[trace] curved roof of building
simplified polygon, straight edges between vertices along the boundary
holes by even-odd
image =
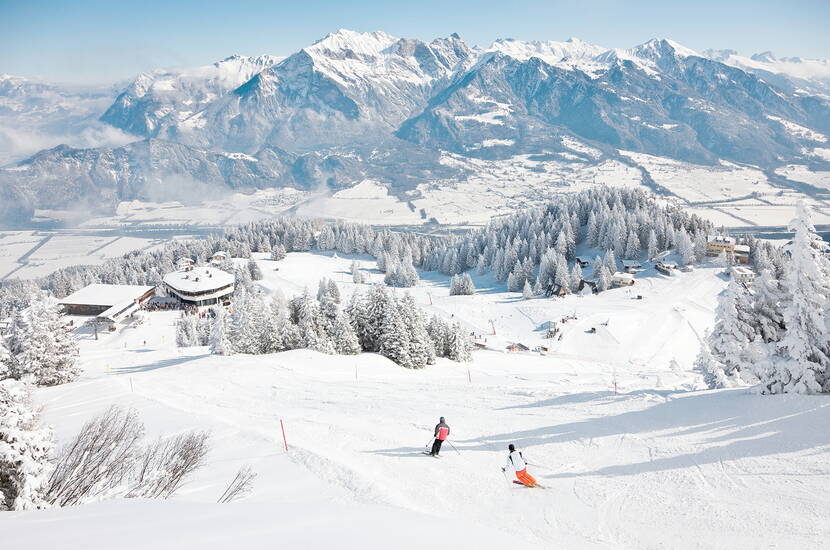
[[[221,288],[234,283],[235,279],[234,275],[213,267],[199,266],[191,269],[181,270],[166,274],[163,279],[164,283],[177,290],[190,293],[209,291]]]

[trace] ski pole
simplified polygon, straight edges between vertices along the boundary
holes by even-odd
[[[461,454],[455,446],[448,440],[447,439],[447,443],[460,455]]]

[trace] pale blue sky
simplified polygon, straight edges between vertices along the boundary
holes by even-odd
[[[360,31],[383,30],[391,34],[428,40],[457,31],[469,44],[487,45],[498,37],[563,40],[571,36],[610,47],[630,47],[654,37],[671,38],[694,49],[733,48],[745,55],[769,49],[781,56],[830,57],[830,0],[720,0],[674,1],[670,0],[504,1],[416,0],[408,2],[378,1],[249,1],[221,2],[209,0],[109,0],[0,0],[0,72],[67,82],[107,83],[155,68],[207,64],[235,53],[286,55],[341,27]]]

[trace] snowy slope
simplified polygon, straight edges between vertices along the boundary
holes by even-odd
[[[740,55],[736,50],[707,50],[702,53],[713,59],[749,72],[757,73],[764,78],[773,79],[778,82],[789,82],[797,88],[802,88],[801,93],[819,93],[827,96],[830,92],[830,60],[795,57],[779,58],[769,51],[754,54],[748,57]]]
[[[267,55],[252,57],[234,55],[208,66],[171,70],[158,70],[140,75],[121,92],[112,104],[101,116],[101,120],[138,136],[156,136],[162,122],[171,118],[175,121],[181,120],[201,110],[211,102],[223,96],[266,68],[278,62],[281,58]]]
[[[542,342],[538,320],[576,312],[578,319],[565,324],[566,334],[550,355],[478,351],[469,366],[443,361],[422,371],[403,370],[377,355],[327,356],[303,350],[268,356],[210,357],[203,348],[178,350],[172,346],[174,313],[151,313],[141,326],[81,342],[85,377],[73,384],[38,391],[38,400],[63,440],[89,416],[113,403],[137,407],[153,436],[193,428],[211,428],[215,446],[208,463],[173,501],[112,501],[66,510],[1,515],[4,540],[13,547],[52,548],[56,543],[104,549],[117,536],[120,547],[224,548],[230,543],[243,548],[423,548],[737,548],[778,547],[821,548],[830,532],[824,519],[830,485],[828,423],[830,410],[822,398],[798,396],[760,397],[742,390],[694,391],[700,377],[689,370],[694,334],[711,324],[715,292],[725,284],[712,267],[668,278],[646,272],[633,288],[646,297],[636,301],[623,289],[595,297],[517,301],[514,295],[488,291],[485,279],[477,279],[480,295],[449,298],[445,278],[426,279],[413,292],[418,302],[484,333],[491,317],[498,332],[487,344],[498,349],[504,341]],[[346,281],[349,258],[294,252],[278,265],[263,259],[264,289],[293,294],[325,275],[337,280],[346,297],[356,286]],[[544,489],[530,490],[508,483],[499,470],[510,442],[520,445]],[[252,496],[231,506],[212,504],[233,472],[247,462],[259,473]],[[420,454],[438,415],[447,416],[455,449],[446,445],[439,461]],[[284,419],[290,452],[282,451],[279,418]],[[51,529],[35,529],[47,520]]]

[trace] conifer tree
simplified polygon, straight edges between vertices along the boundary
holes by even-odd
[[[39,292],[32,297],[32,301],[28,308],[14,316],[12,329],[7,343],[12,357],[12,377],[19,379],[31,375],[37,385],[51,386],[71,382],[79,376],[81,370],[77,364],[78,347],[73,335],[67,328],[57,300],[44,292]]]
[[[600,292],[608,290],[611,286],[611,282],[612,276],[607,267],[608,266],[603,265],[600,270],[599,275],[597,278],[597,287]]]
[[[528,300],[532,298],[533,294],[531,286],[528,280],[525,280],[524,285],[522,291],[522,296],[524,300]]]
[[[754,338],[754,331],[747,321],[747,317],[751,315],[749,303],[745,292],[734,278],[720,296],[716,310],[716,323],[703,346],[703,354],[698,361],[699,366],[707,375],[707,383],[712,387],[724,387],[726,380],[735,378],[742,371],[747,369],[745,351],[748,345]]]
[[[360,343],[349,319],[349,316],[344,312],[339,312],[333,326],[333,333],[331,337],[336,353],[346,355],[354,355],[360,353],[361,349]]]
[[[194,316],[186,312],[182,312],[176,323],[176,343],[178,347],[187,347],[197,345],[197,341],[196,328],[194,320]]]
[[[647,255],[649,260],[655,258],[658,252],[658,245],[657,236],[655,231],[653,228],[649,230],[647,245]]]
[[[256,261],[252,257],[248,262],[247,267],[252,281],[258,281],[263,279],[263,275]]]
[[[681,228],[677,237],[677,252],[680,257],[681,265],[688,265],[694,261],[695,255],[692,241],[685,229]]]
[[[271,249],[270,259],[273,261],[280,261],[286,257],[286,250],[282,244],[278,244]]]
[[[230,355],[232,351],[228,336],[225,308],[221,306],[215,306],[210,311],[213,317],[211,325],[209,346],[211,354],[220,355]]]
[[[384,317],[378,346],[380,354],[390,359],[396,363],[406,368],[415,368],[410,354],[410,336],[407,331],[403,313],[398,307],[391,307]]]
[[[762,391],[766,393],[816,393],[830,390],[827,386],[827,368],[829,361],[827,355],[828,336],[827,319],[829,265],[825,255],[826,243],[816,234],[806,201],[798,200],[796,217],[789,223],[789,229],[795,233],[789,249],[791,257],[785,268],[782,316],[786,330],[777,345],[777,356],[773,361],[772,368],[762,380]]]
[[[578,289],[583,278],[583,273],[581,267],[578,262],[574,264],[571,273],[571,288],[572,292],[577,292]]]
[[[592,265],[592,276],[594,280],[598,280],[601,269],[605,266],[601,256],[596,256]]]
[[[427,365],[435,362],[435,350],[426,328],[426,323],[421,312],[417,307],[411,295],[405,294],[403,298],[398,302],[398,307],[403,317],[403,322],[409,338],[409,348],[408,353],[410,364],[410,368],[423,368]]]
[[[609,249],[605,253],[604,262],[606,267],[608,271],[611,275],[618,271],[618,266],[615,254],[613,250]]]
[[[641,246],[639,239],[635,231],[633,229],[629,231],[625,247],[625,259],[631,260],[636,259],[640,256],[641,252],[640,246]]]
[[[467,362],[472,360],[472,353],[473,344],[468,334],[459,323],[455,323],[449,328],[446,343],[446,357],[451,360],[459,362]]]
[[[782,290],[778,280],[773,278],[772,272],[764,268],[754,282],[752,288],[754,296],[752,301],[754,324],[757,332],[765,343],[778,342],[784,330],[784,323],[781,311]]]
[[[0,380],[0,511],[22,511],[48,507],[45,495],[45,490],[52,467],[49,461],[53,446],[51,430],[40,426],[38,413],[32,404],[29,390],[24,383],[10,379]]]

